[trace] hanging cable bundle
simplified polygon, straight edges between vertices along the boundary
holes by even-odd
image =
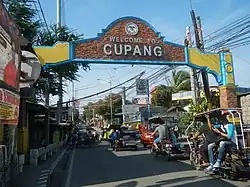
[[[247,15],[237,20],[210,34],[205,37],[204,36],[204,41],[206,44],[213,43],[204,49],[208,52],[213,52],[221,48],[235,48],[246,45],[250,44],[250,15]],[[218,42],[214,43],[213,42],[217,40],[217,41]]]

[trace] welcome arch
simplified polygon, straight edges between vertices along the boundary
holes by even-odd
[[[193,68],[205,70],[214,76],[217,82],[220,87],[221,107],[236,107],[237,103],[232,55],[229,51],[221,51],[218,53],[203,53],[199,50],[195,48],[189,48],[182,45],[170,42],[165,40],[161,33],[156,31],[154,27],[146,21],[136,17],[123,17],[114,21],[105,29],[96,36],[98,37],[69,42],[58,42],[52,46],[33,46],[38,57],[42,65],[45,69],[51,66],[67,63],[82,63],[87,64],[91,63],[100,64],[125,64],[148,65],[185,65]]]

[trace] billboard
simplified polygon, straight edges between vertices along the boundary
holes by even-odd
[[[18,123],[19,112],[20,96],[11,92],[7,90],[3,89],[0,88],[0,120],[2,124],[10,124],[17,125]]]
[[[173,101],[178,100],[186,100],[194,98],[193,97],[193,92],[191,91],[184,91],[186,92],[181,92],[172,94],[172,99]]]
[[[17,89],[18,88],[19,78],[18,71],[20,67],[20,63],[19,57],[20,53],[19,34],[18,28],[15,24],[11,19],[4,7],[2,3],[0,3],[0,82]]]
[[[123,105],[122,107],[122,111],[125,117],[125,121],[123,122],[129,122],[139,120],[141,120],[141,116],[140,107],[137,105],[133,105],[134,104],[130,105]]]
[[[137,79],[136,82],[136,91],[137,95],[148,95],[149,89],[149,83],[148,79]]]
[[[132,103],[138,105],[145,105],[150,104],[150,100],[148,103],[148,97],[144,97],[140,98],[134,98],[132,99]]]

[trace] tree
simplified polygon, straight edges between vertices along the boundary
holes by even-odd
[[[111,118],[110,98],[110,95],[103,100],[98,101],[95,106],[95,112],[100,115],[101,115],[106,119],[110,120]],[[113,94],[111,95],[112,99],[112,114],[114,117],[114,114],[123,112],[122,111],[122,98],[120,94]]]
[[[81,39],[82,35],[75,33],[65,26],[58,28],[54,25],[50,26],[47,31],[42,27],[41,20],[36,20],[37,14],[37,10],[33,9],[30,3],[30,0],[6,0],[5,3],[9,13],[18,26],[21,33],[26,38],[33,44],[40,45],[52,45],[58,41],[65,41],[69,42],[73,40]],[[53,95],[58,95],[60,87],[59,79],[57,78],[61,77],[66,80],[70,81],[77,80],[80,76],[76,73],[82,68],[86,71],[89,67],[86,65],[71,63],[69,64],[59,65],[49,69],[47,72],[42,71],[41,75],[38,81],[32,86],[36,88],[36,95],[41,101],[45,92],[45,88],[46,78],[50,79],[49,80],[50,88],[50,93]],[[63,84],[62,87],[64,88],[67,84]]]
[[[189,108],[189,112],[185,113],[182,114],[180,119],[181,119],[180,123],[180,127],[182,128],[186,128],[192,122],[194,117],[196,114],[206,112],[208,108],[207,104],[207,100],[206,99],[204,94],[201,98],[200,104],[194,104],[192,101]],[[219,96],[218,92],[214,91],[211,92],[212,109],[219,108],[220,103],[219,102]],[[194,127],[195,129],[195,126]]]
[[[36,82],[35,86],[37,91],[37,95],[41,98],[42,98],[45,92],[45,88],[46,78],[50,77],[49,78],[50,90],[50,94],[54,95],[58,95],[59,93],[60,85],[59,78],[60,76],[64,79],[68,81],[76,81],[80,77],[77,73],[81,68],[86,71],[89,67],[88,65],[84,64],[70,63],[54,66],[48,69],[46,73],[42,75],[40,79]],[[36,43],[38,45],[52,46],[53,45],[58,41],[64,41],[68,42],[81,39],[83,35],[76,33],[72,31],[66,26],[62,26],[58,28],[57,27],[56,25],[51,25],[48,30],[44,30],[39,32]],[[63,90],[67,84],[63,84],[62,86]]]
[[[106,120],[110,120],[111,116],[110,99],[110,95],[94,103],[90,102],[87,106],[84,107],[84,118],[87,119],[87,118],[89,119],[93,117],[91,113],[93,108],[96,114],[102,115]],[[112,110],[113,116],[118,113],[121,113],[122,111],[122,96],[119,94],[112,94]],[[131,102],[130,101],[126,101],[126,104],[131,104]]]
[[[170,87],[168,87],[164,85],[160,85],[160,86],[156,88],[155,92],[152,94],[152,98],[151,101],[153,106],[162,106],[166,108],[169,108],[171,106],[172,102],[172,88]]]
[[[6,0],[4,1],[8,11],[13,20],[17,25],[21,34],[27,39],[32,42],[34,41],[34,39],[37,35],[41,26],[41,22],[39,20],[35,20],[36,14],[36,10],[32,8],[31,4],[29,4],[29,0]]]
[[[174,70],[172,73],[173,80],[172,83],[172,89],[173,93],[176,93],[180,91],[190,91],[191,89],[191,85],[190,74],[186,71],[178,71]]]

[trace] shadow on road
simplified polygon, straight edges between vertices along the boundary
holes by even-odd
[[[117,185],[114,187],[136,187],[138,183],[137,181],[130,181],[132,182],[128,182]]]
[[[212,184],[217,183],[216,187],[217,186],[223,186],[223,185],[227,187],[236,187],[235,185],[229,184],[223,181],[219,181],[218,179],[212,179],[208,177],[200,177],[194,176],[190,176],[188,177],[183,177],[172,179],[160,181],[156,182],[156,184],[145,186],[146,187],[160,187],[164,186],[185,187],[199,187],[204,186],[202,187],[211,186],[215,186]],[[203,179],[201,178],[205,179],[199,181],[199,179]],[[184,184],[179,184],[182,183]]]
[[[125,186],[133,187],[137,186],[139,178],[146,178],[154,176],[165,174],[170,174],[174,172],[178,173],[184,173],[185,170],[190,172],[191,168],[190,165],[182,162],[177,161],[167,162],[163,159],[155,159],[152,155],[141,152],[141,154],[127,155],[118,156],[108,150],[107,144],[102,146],[94,147],[91,149],[77,149],[76,152],[73,167],[71,182],[71,187],[79,187],[102,184],[121,181],[126,180],[130,180],[132,181],[127,181],[121,184],[116,183],[116,187],[127,187]],[[192,176],[176,178],[180,176],[174,176],[175,179],[165,180],[160,180],[165,178],[158,177],[156,182],[148,181],[147,187],[159,187],[170,184],[177,183],[173,186],[191,186],[193,187],[200,186],[213,185],[212,181],[215,180],[208,178],[200,180],[194,181],[198,176]],[[234,187],[223,181],[217,180],[216,183],[219,183],[219,187],[225,185],[230,187]],[[181,181],[188,181],[185,185],[180,184]]]

